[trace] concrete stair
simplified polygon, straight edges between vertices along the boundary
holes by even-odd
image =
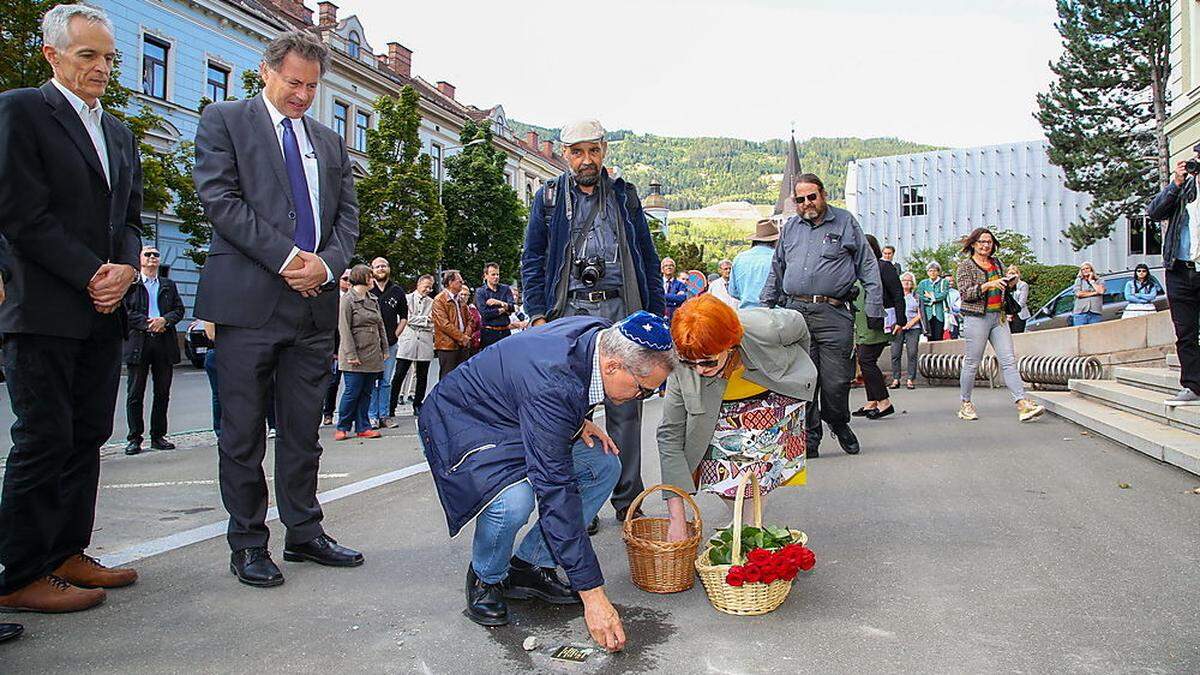
[[[1136,368],[1128,367],[1113,367],[1114,380],[1070,380],[1068,392],[1030,392],[1029,397],[1045,406],[1047,410],[1156,459],[1178,466],[1200,476],[1200,406],[1166,406],[1164,400],[1179,390],[1178,358],[1171,353],[1166,360],[1167,367]]]

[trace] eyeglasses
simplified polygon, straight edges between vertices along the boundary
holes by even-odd
[[[636,400],[644,400],[655,394],[657,390],[652,388],[647,388],[642,385],[634,373],[629,369],[625,368],[626,372],[628,372],[634,381],[636,386],[637,386],[638,392],[635,396]]]
[[[803,204],[806,202],[813,203],[817,201],[820,195],[819,191],[818,193],[811,193],[807,195],[798,195],[793,197],[796,204]]]
[[[148,252],[143,252],[142,255],[143,257],[152,258],[159,258],[161,253],[150,251]]]
[[[719,359],[688,360],[682,358],[678,360],[680,364],[690,368],[709,368],[717,366],[719,363]]]

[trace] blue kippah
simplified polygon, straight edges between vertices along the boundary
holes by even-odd
[[[667,351],[673,348],[670,330],[663,317],[652,314],[644,310],[640,310],[619,323],[617,327],[621,334],[644,348],[656,351]]]

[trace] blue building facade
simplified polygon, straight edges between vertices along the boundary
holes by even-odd
[[[145,141],[159,150],[169,150],[182,141],[194,141],[201,99],[243,98],[242,75],[245,70],[257,70],[265,45],[286,27],[265,8],[252,0],[92,0],[93,5],[105,11],[114,24],[116,44],[121,56],[120,83],[135,92],[129,107],[138,109],[145,104],[165,120],[162,128],[151,131]],[[144,223],[156,225],[154,236],[146,237],[146,243],[158,245],[168,276],[176,281],[191,318],[199,270],[185,254],[190,249],[173,213],[143,212]]]

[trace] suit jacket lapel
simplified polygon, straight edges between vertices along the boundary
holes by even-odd
[[[276,176],[290,208],[294,211],[295,207],[277,135],[269,113],[260,95],[255,97],[249,101],[248,108],[253,121],[255,132],[254,137],[261,144],[260,150]]]
[[[303,119],[310,143],[316,156],[318,167],[318,198],[320,212],[317,216],[322,242],[327,242],[332,232],[332,222],[333,208],[336,203],[334,197],[336,193],[332,181],[328,179],[326,169],[330,167],[330,162],[334,159],[331,151],[323,144],[306,115]]]
[[[104,130],[106,147],[109,163],[109,179],[110,189],[115,189],[121,175],[125,156],[122,148],[116,144],[119,137],[119,130],[116,126],[121,123],[108,113],[104,113],[102,117],[102,126]]]
[[[103,181],[104,174],[100,159],[91,140],[78,114],[54,84],[48,81],[40,88],[45,100],[53,109],[52,115],[64,128],[68,136],[74,143],[86,161]]]

